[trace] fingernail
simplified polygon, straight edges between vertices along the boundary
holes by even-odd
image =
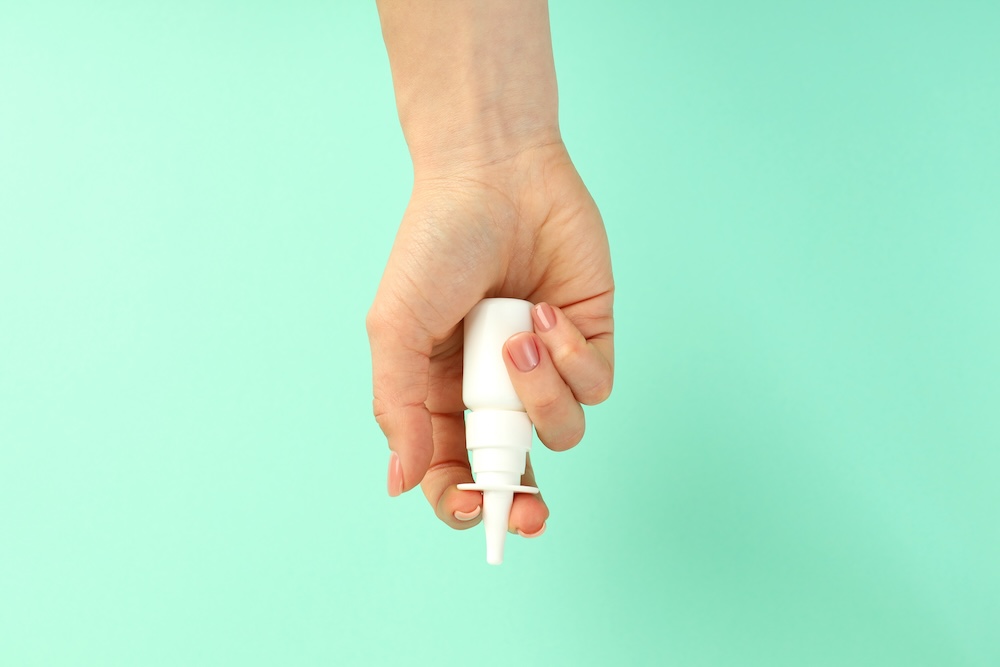
[[[514,338],[508,345],[510,355],[517,369],[522,372],[527,372],[532,370],[539,364],[539,355],[532,336],[528,335],[522,335]]]
[[[456,519],[460,521],[470,521],[474,519],[480,515],[481,511],[481,506],[477,506],[473,511],[469,512],[464,512],[456,510],[453,514]]]
[[[544,332],[552,329],[555,325],[556,320],[554,311],[551,306],[546,303],[539,303],[534,308],[535,319],[539,330]]]
[[[387,488],[389,496],[394,497],[399,496],[403,490],[403,473],[400,460],[396,452],[391,452],[388,470],[387,484]]]
[[[545,532],[546,528],[546,523],[543,523],[540,529],[534,533],[528,534],[519,529],[518,528],[517,532],[520,536],[526,538],[535,538],[541,535]]]

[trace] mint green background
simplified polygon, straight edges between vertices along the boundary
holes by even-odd
[[[564,136],[609,225],[617,277],[618,370],[614,396],[588,413],[588,438],[570,454],[537,453],[535,466],[553,514],[544,538],[512,541],[502,568],[484,565],[482,531],[454,533],[437,522],[419,493],[393,500],[385,496],[386,447],[370,415],[369,366],[363,320],[407,197],[410,176],[373,4],[330,2],[3,3],[0,13],[0,665],[759,665],[996,666],[1000,662],[1000,7],[996,2],[700,3],[553,2]],[[499,639],[493,654],[477,643],[485,627]]]

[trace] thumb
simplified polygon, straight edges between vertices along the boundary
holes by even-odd
[[[366,322],[372,358],[373,380],[373,409],[375,417],[387,440],[391,452],[388,479],[388,493],[395,496],[418,485],[426,472],[430,463],[433,450],[431,416],[425,404],[427,398],[432,341],[420,325],[404,317],[389,317],[377,299],[368,314]]]

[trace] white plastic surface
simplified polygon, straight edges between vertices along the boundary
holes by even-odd
[[[471,412],[466,415],[466,439],[476,483],[459,485],[460,490],[483,490],[483,522],[486,533],[488,564],[501,564],[514,493],[538,493],[537,488],[520,485],[532,439],[532,425],[510,382],[503,357],[503,344],[514,334],[532,330],[531,303],[523,300],[497,298],[483,300],[472,309],[465,319],[464,341],[463,396],[464,404]]]
[[[503,360],[503,345],[508,338],[516,333],[533,330],[531,315],[531,303],[523,300],[503,298],[482,299],[465,317],[464,340],[463,399],[466,407],[472,410],[483,409],[525,411],[511,384]]]

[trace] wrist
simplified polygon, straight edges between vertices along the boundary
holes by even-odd
[[[542,111],[535,113],[511,112],[508,108],[482,107],[444,119],[433,120],[416,117],[402,123],[415,174],[430,176],[473,170],[482,167],[507,162],[527,152],[550,146],[563,144],[557,122],[547,122]]]
[[[417,172],[438,171],[500,162],[531,148],[560,142],[556,83],[547,8],[545,0],[478,0],[474,2],[453,2],[449,0],[429,0],[418,5],[397,0],[379,0],[383,31],[390,61],[400,121]]]

